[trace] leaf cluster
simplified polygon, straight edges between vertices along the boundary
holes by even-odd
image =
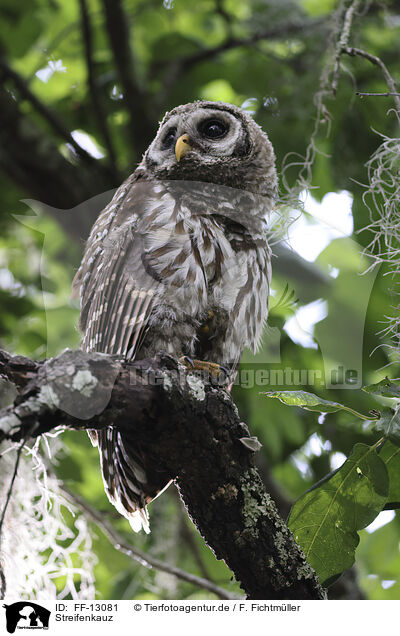
[[[358,532],[370,524],[381,511],[400,508],[400,427],[399,408],[400,385],[386,377],[382,381],[362,388],[369,394],[392,399],[393,406],[371,410],[368,416],[356,412],[344,404],[323,399],[311,393],[303,391],[277,391],[264,393],[267,397],[279,399],[284,404],[325,414],[344,410],[367,422],[369,431],[380,438],[373,444],[356,443],[349,456],[340,467],[315,484],[294,503],[287,523],[305,552],[307,559],[315,569],[324,585],[331,585],[344,570],[350,568],[355,560],[355,551],[359,542]]]

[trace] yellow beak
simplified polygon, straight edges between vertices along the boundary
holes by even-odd
[[[176,142],[175,147],[175,154],[178,162],[179,162],[181,158],[187,154],[190,150],[191,146],[189,142],[189,135],[185,134],[179,137]]]

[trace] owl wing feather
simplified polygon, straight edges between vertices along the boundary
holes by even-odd
[[[74,290],[80,289],[81,306],[80,328],[83,333],[82,348],[87,351],[98,351],[117,355],[133,360],[143,337],[153,308],[157,288],[161,284],[145,266],[144,229],[141,218],[150,198],[154,202],[156,195],[152,182],[135,181],[131,176],[116,193],[113,199],[99,217],[88,240],[88,246],[73,284]],[[134,530],[144,529],[148,532],[148,515],[145,507],[166,485],[164,480],[148,483],[139,448],[133,448],[116,429],[111,427],[103,430],[90,430],[89,435],[93,444],[99,446],[102,473],[106,493],[109,499],[122,514],[128,518]]]
[[[131,176],[116,193],[113,199],[98,218],[89,237],[87,249],[73,283],[73,291],[80,290],[81,302],[80,330],[84,333],[82,347],[88,351],[100,351],[106,353],[120,355],[130,359],[134,358],[137,344],[151,314],[156,289],[161,283],[147,271],[144,265],[143,229],[140,223],[147,197],[155,197],[152,184],[148,182],[134,181]]]

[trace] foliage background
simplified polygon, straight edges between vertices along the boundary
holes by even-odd
[[[156,130],[156,122],[173,106],[198,99],[223,100],[250,108],[274,145],[282,181],[281,191],[287,213],[300,172],[310,178],[304,159],[311,137],[317,148],[309,184],[318,202],[328,193],[346,191],[352,195],[353,237],[332,240],[312,263],[288,254],[274,260],[274,297],[280,299],[287,284],[297,302],[273,302],[269,325],[280,341],[280,360],[270,357],[269,369],[325,369],[321,349],[293,342],[283,326],[300,307],[321,298],[327,302],[328,315],[315,326],[316,343],[322,337],[335,367],[341,364],[351,335],[348,325],[363,330],[363,384],[375,383],[387,373],[396,376],[380,334],[385,318],[396,310],[386,267],[377,270],[367,310],[358,302],[360,253],[370,243],[371,233],[361,230],[370,224],[369,212],[362,199],[368,177],[365,164],[381,142],[380,135],[395,136],[398,123],[388,98],[358,98],[355,91],[382,92],[388,90],[379,68],[361,58],[341,57],[337,96],[321,80],[325,68],[332,68],[336,23],[351,3],[331,0],[164,0],[29,0],[0,0],[0,347],[35,358],[57,355],[63,348],[79,346],[77,302],[70,298],[70,287],[90,226],[111,191],[133,170]],[[263,398],[259,387],[234,389],[234,397],[245,420],[263,445],[257,461],[284,514],[293,500],[342,461],[357,440],[371,443],[376,440],[346,412],[333,413],[325,418]],[[128,523],[117,515],[104,496],[96,452],[84,433],[65,432],[55,467],[58,477],[102,513],[133,545],[181,568],[212,580],[233,592],[241,593],[225,564],[218,562],[192,526],[173,486],[150,506],[152,534],[132,536]],[[154,598],[207,598],[209,594],[156,570],[148,570],[116,550],[96,527],[92,526],[96,596],[101,599]],[[332,590],[332,597],[400,598],[399,516],[389,513],[390,521],[373,532],[362,531],[356,563],[358,580]],[[359,3],[351,34],[351,44],[383,59],[394,78],[400,74],[400,5],[394,1]],[[366,413],[375,403],[359,390],[327,389],[319,382],[299,387]],[[338,315],[350,316],[345,332],[331,327]],[[54,581],[59,591],[65,588],[65,576],[61,573]],[[258,362],[246,354],[244,370]],[[340,271],[334,280],[330,274],[332,266]],[[72,531],[78,519],[66,519]]]

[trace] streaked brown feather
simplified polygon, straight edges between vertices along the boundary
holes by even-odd
[[[241,110],[231,105],[197,102],[176,108],[166,115],[159,132],[137,169],[118,190],[113,200],[99,217],[91,232],[81,266],[75,278],[75,289],[80,288],[82,304],[80,326],[84,334],[82,346],[87,350],[96,350],[132,359],[137,355],[150,356],[163,349],[177,356],[197,353],[196,357],[236,369],[245,346],[256,347],[267,315],[270,272],[270,256],[263,231],[263,213],[272,206],[277,184],[272,145],[254,121]],[[92,441],[98,444],[106,493],[118,510],[129,518],[133,529],[148,528],[147,504],[167,485],[168,478],[152,466],[150,456],[133,439],[112,428],[89,432]],[[206,116],[209,108],[214,115],[229,118],[228,134],[219,141],[219,152],[214,156],[197,138],[196,153],[178,164],[172,148],[167,152],[161,141],[171,117],[180,118],[176,126],[186,126],[192,116]],[[199,121],[193,119],[189,133],[195,137]],[[211,312],[213,320],[206,320]]]

